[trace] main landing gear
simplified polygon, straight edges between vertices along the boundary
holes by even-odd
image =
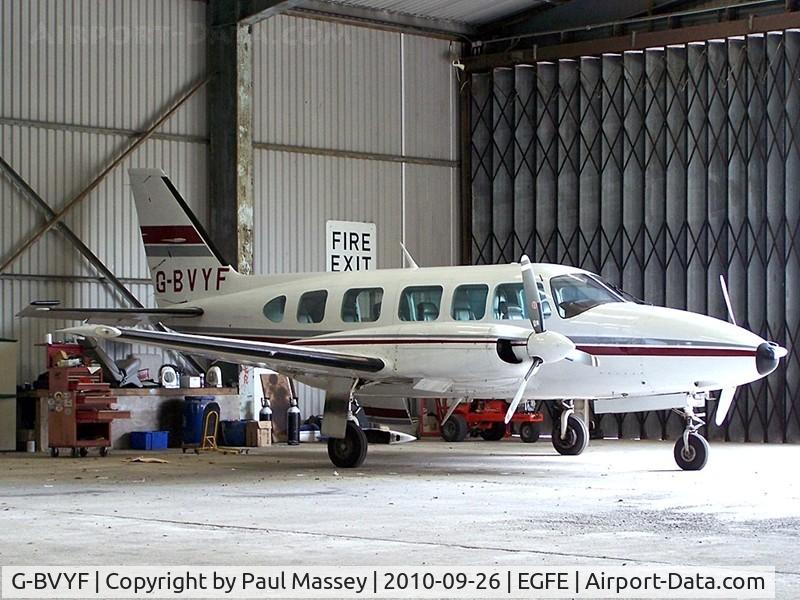
[[[578,455],[582,453],[587,446],[589,438],[589,434],[587,426],[581,418],[574,414],[574,403],[570,400],[564,400],[560,402],[561,406],[561,411],[560,418],[554,422],[554,426],[552,436],[552,442],[556,451],[563,455]]]
[[[705,423],[702,418],[704,414],[695,414],[693,405],[689,403],[684,409],[675,411],[684,419],[685,427],[682,437],[677,440],[674,449],[674,458],[680,469],[694,471],[703,469],[708,459],[709,447],[707,440],[697,432]]]
[[[328,441],[328,454],[331,461],[334,465],[340,468],[355,468],[361,466],[365,460],[367,454],[368,442],[366,435],[359,425],[353,420],[348,420],[346,426],[345,437],[339,439],[331,437]]]
[[[361,427],[356,416],[360,408],[355,398],[356,393],[362,385],[360,379],[355,379],[348,392],[339,395],[329,394],[326,401],[322,430],[323,435],[329,435],[328,444],[328,454],[331,461],[337,468],[357,468],[363,464],[367,455],[368,439]],[[340,433],[344,428],[344,437],[338,437],[335,433]]]

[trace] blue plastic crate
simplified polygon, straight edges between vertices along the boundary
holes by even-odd
[[[167,449],[168,445],[168,431],[147,431],[145,432],[130,432],[130,445],[131,449],[144,450],[160,450]]]
[[[168,431],[151,431],[152,440],[151,449],[154,450],[162,450],[168,448]]]

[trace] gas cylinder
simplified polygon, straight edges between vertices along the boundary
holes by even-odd
[[[262,408],[259,413],[259,421],[272,421],[272,411],[269,398],[264,397],[266,398],[262,398]]]
[[[299,441],[300,433],[300,411],[297,405],[297,399],[292,398],[290,402],[290,406],[287,412],[287,436],[289,445],[297,445],[301,442]]]

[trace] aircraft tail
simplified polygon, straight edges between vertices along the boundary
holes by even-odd
[[[204,229],[167,176],[161,169],[130,169],[129,174],[140,225],[142,238],[158,305],[165,306],[185,303],[212,295],[229,292],[239,274],[227,264],[211,243]]]

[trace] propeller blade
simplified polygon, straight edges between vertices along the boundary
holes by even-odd
[[[536,283],[534,270],[532,264],[527,256],[523,255],[520,260],[525,299],[528,315],[535,333],[541,333],[545,331],[543,311],[541,305],[538,287]]]
[[[570,361],[588,366],[595,367],[599,367],[599,362],[596,356],[580,350],[576,349],[568,354],[565,359]]]
[[[736,321],[726,281],[723,275],[720,275],[720,281],[722,292],[727,308],[729,320],[733,325],[736,325]]]
[[[508,424],[516,411],[526,389],[529,381],[538,371],[543,362],[538,359],[534,359],[531,366],[525,376],[524,376],[516,393],[510,404],[504,419],[505,423]]]
[[[733,404],[734,397],[737,387],[731,387],[729,388],[725,388],[721,390],[715,420],[716,426],[721,426],[725,420]]]

